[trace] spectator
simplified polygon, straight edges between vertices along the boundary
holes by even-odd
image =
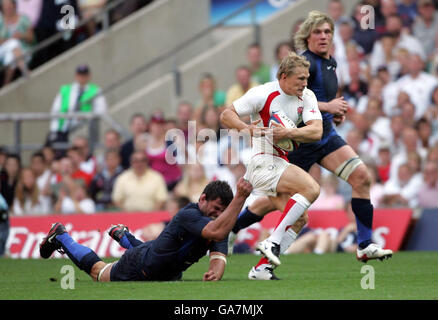
[[[194,164],[187,164],[184,170],[183,178],[176,186],[174,190],[175,195],[179,197],[185,197],[189,198],[191,202],[197,202],[202,192],[205,187],[209,182],[205,175],[205,173],[202,165],[198,163]]]
[[[42,5],[40,17],[35,28],[35,33],[38,44],[39,43],[59,32],[64,30],[61,22],[65,14],[62,13],[62,7],[67,5],[73,7],[75,16],[75,23],[78,23],[80,19],[80,11],[76,0],[44,0]],[[36,65],[40,65],[61,53],[67,50],[76,44],[75,33],[64,33],[64,37],[50,45],[38,51],[33,60]]]
[[[168,197],[168,193],[164,179],[158,172],[148,167],[148,161],[144,152],[136,151],[131,155],[131,168],[127,170],[118,176],[115,182],[112,196],[113,202],[116,206],[125,211],[146,211],[161,210],[164,208],[164,204]]]
[[[334,55],[337,63],[337,70],[338,80],[341,86],[346,84],[350,82],[349,67],[349,62],[353,59],[347,59],[347,48],[354,48],[357,52],[359,59],[363,59],[364,51],[360,46],[352,37],[353,35],[354,23],[348,17],[342,17],[338,23],[340,26],[335,29],[335,34],[339,35],[338,36],[336,42],[334,42],[335,46],[335,51]],[[336,29],[338,32],[336,33]]]
[[[379,146],[378,155],[378,157],[376,163],[376,169],[377,173],[376,176],[376,180],[378,180],[384,183],[388,181],[390,173],[391,161],[391,153],[389,144],[383,143]]]
[[[216,89],[216,83],[213,75],[209,73],[206,73],[202,75],[199,85],[199,90],[201,98],[194,113],[193,117],[195,121],[200,122],[203,117],[205,112],[210,108],[217,109],[221,112],[225,105],[226,92]]]
[[[419,0],[418,5],[418,12],[419,14],[416,18],[412,28],[413,35],[418,39],[423,46],[425,52],[428,60],[432,58],[434,53],[437,48],[436,38],[436,34],[438,27],[438,14],[435,9],[434,4],[432,0]]]
[[[13,199],[14,201],[16,187],[20,176],[21,166],[21,158],[16,154],[9,154],[6,159],[5,164],[5,170],[0,178],[1,186],[1,192],[9,208],[12,208],[13,204]]]
[[[178,103],[177,112],[177,128],[183,131],[185,137],[185,141],[187,142],[188,136],[188,131],[189,121],[192,120],[193,116],[193,107],[191,103],[187,101],[182,101]]]
[[[372,28],[368,28],[364,29],[361,26],[363,19],[366,19],[366,11],[361,11],[362,6],[368,5],[367,1],[360,1],[354,8],[353,16],[355,25],[354,29],[353,38],[364,50],[365,54],[366,55],[370,54],[373,49],[374,44],[377,38],[377,34],[376,30]]]
[[[402,150],[403,146],[403,137],[402,137],[405,127],[403,119],[401,115],[396,115],[392,117],[391,118],[391,125],[390,123],[391,131],[391,137],[390,141],[392,142],[390,148],[391,154],[394,154],[393,155],[398,153]]]
[[[255,43],[250,45],[247,49],[246,57],[251,71],[251,80],[256,83],[263,84],[270,81],[270,69],[268,65],[263,62],[262,54],[262,50],[259,44]]]
[[[84,184],[88,187],[90,184],[94,173],[90,173],[85,171],[81,169],[81,165],[83,162],[82,150],[80,148],[76,147],[72,147],[67,150],[67,156],[71,159],[72,167],[72,178],[75,179],[79,179],[83,180]]]
[[[36,183],[39,190],[43,195],[49,195],[44,193],[46,187],[49,183],[50,182],[51,172],[47,165],[45,158],[42,152],[36,152],[32,154],[30,164],[30,168],[35,176],[36,179]]]
[[[372,77],[369,83],[368,89],[365,95],[363,95],[359,98],[357,103],[356,106],[356,111],[360,113],[364,113],[366,111],[369,101],[372,99],[378,100],[380,105],[382,102],[382,93],[384,84],[382,80],[378,77]],[[383,116],[383,112],[382,110],[382,114]]]
[[[236,100],[242,96],[250,89],[258,85],[257,83],[251,80],[251,69],[246,66],[240,66],[235,70],[236,83],[234,84],[228,89],[226,97],[226,106],[230,105]]]
[[[129,168],[130,164],[130,160],[135,148],[134,147],[134,142],[135,138],[147,131],[147,124],[144,115],[140,113],[136,113],[131,117],[130,124],[130,129],[133,136],[129,140],[122,144],[121,149],[122,167],[125,169]]]
[[[149,132],[147,145],[145,151],[149,161],[150,168],[160,173],[164,177],[168,191],[172,191],[175,186],[181,178],[182,172],[178,164],[176,164],[176,159],[174,159],[172,154],[167,151],[168,144],[165,139],[166,133],[166,122],[163,115],[160,113],[156,113],[152,115],[149,125]]]
[[[202,119],[201,119],[203,124],[208,128],[215,132],[218,142],[220,139],[220,128],[221,130],[220,124],[219,117],[220,119],[220,114],[217,109],[208,108],[205,112]]]
[[[73,161],[72,157],[65,156],[61,158],[56,160],[52,164],[52,175],[50,183],[50,194],[52,198],[52,203],[56,203],[58,199],[61,189],[64,188],[64,195],[72,195],[76,184],[80,184],[87,187],[91,181],[92,177],[81,171],[77,167],[77,161]]]
[[[285,41],[278,43],[275,50],[275,61],[273,65],[271,66],[270,71],[270,81],[274,81],[277,80],[277,74],[279,66],[284,57],[286,57],[292,50],[293,52],[293,48],[290,43],[291,42]]]
[[[412,168],[406,163],[405,163],[397,167],[397,179],[392,178],[384,184],[384,194],[381,201],[384,206],[389,207],[417,207],[417,200],[418,192],[422,182],[422,178],[420,173],[415,174]]]
[[[403,22],[403,25],[407,28],[411,28],[412,25],[414,21],[417,16],[418,12],[417,4],[417,0],[400,0],[397,6],[397,12],[401,18]]]
[[[73,83],[62,85],[53,102],[51,112],[56,115],[63,114],[80,112],[87,113],[104,114],[107,110],[106,98],[100,94],[101,90],[97,84],[91,82],[91,71],[88,65],[79,65],[76,69],[75,79]],[[48,142],[67,142],[70,132],[79,122],[75,119],[56,118],[51,121],[50,130],[50,134],[48,138]]]
[[[413,128],[405,128],[402,133],[402,146],[401,150],[397,153],[393,154],[390,173],[390,180],[397,180],[398,174],[398,167],[402,164],[407,162],[409,153],[417,153],[422,159],[426,158],[427,153],[426,149],[422,148],[419,143],[418,132]]]
[[[22,216],[23,215],[42,215],[49,214],[52,210],[50,200],[50,198],[43,195],[36,181],[36,177],[33,172],[30,168],[23,168],[21,171],[19,180],[16,187],[12,210],[13,214]]]
[[[1,192],[1,184],[0,186],[0,257],[2,257],[5,253],[6,249],[6,245],[9,234],[9,208]]]
[[[396,14],[392,14],[387,17],[385,21],[386,31],[390,36],[394,38],[394,42],[393,51],[397,52],[398,49],[403,48],[407,50],[411,54],[415,54],[419,55],[422,60],[426,58],[423,48],[421,44],[417,39],[410,35],[402,32],[402,21],[400,17]],[[376,74],[378,67],[379,67],[385,64],[386,57],[384,49],[381,41],[379,39],[374,45],[370,58],[370,63],[372,74]]]
[[[427,156],[426,159],[427,162],[431,161],[435,161],[438,162],[438,143],[436,144],[428,150]]]
[[[431,123],[432,127],[432,131],[435,135],[436,134],[438,133],[438,86],[435,86],[435,87],[432,91],[430,102],[429,106],[426,111],[425,114],[426,119]]]
[[[43,154],[48,168],[50,168],[53,161],[54,161],[55,157],[56,156],[55,151],[51,146],[47,145],[44,145],[41,151]]]
[[[116,130],[112,129],[108,129],[105,133],[104,135],[103,142],[103,150],[99,152],[96,156],[97,172],[101,172],[105,167],[105,155],[106,151],[111,150],[115,150],[120,153],[121,147],[121,140],[120,135]]]
[[[344,198],[340,195],[336,193],[337,188],[338,184],[338,178],[332,174],[328,174],[330,175],[323,176],[321,186],[321,192],[319,196],[316,201],[312,204],[311,209],[314,210],[342,210],[345,206],[345,202]]]
[[[4,172],[4,168],[6,160],[8,154],[7,150],[3,147],[0,147],[0,175]]]
[[[27,66],[30,59],[23,56],[28,53],[31,47],[34,43],[34,35],[30,20],[27,16],[18,14],[15,0],[3,0],[1,4],[2,8],[3,18],[0,14],[0,64],[6,65],[4,84],[5,85],[12,81],[16,66],[18,66],[24,76],[27,76],[29,72]]]
[[[429,148],[437,142],[438,142],[438,132],[434,133],[432,131],[432,127],[431,123],[427,119],[423,117],[416,122],[415,127],[418,133],[421,145],[423,148],[427,149]]]
[[[343,86],[342,91],[344,98],[348,101],[350,105],[356,106],[360,97],[362,97],[368,90],[368,86],[366,82],[360,78],[360,68],[359,61],[349,61],[349,79],[350,79],[349,83]]]
[[[97,171],[97,161],[90,150],[88,139],[84,136],[76,136],[73,140],[72,146],[77,149],[80,159],[79,169],[87,173],[87,174],[94,175]]]
[[[79,0],[79,5],[82,16],[82,19],[85,20],[92,19],[86,24],[87,32],[88,30],[88,35],[91,36],[95,34],[96,32],[96,20],[92,18],[97,15],[105,6],[107,2],[107,0]]]
[[[54,207],[54,211],[58,213],[65,214],[90,214],[95,213],[95,205],[93,201],[87,194],[86,189],[82,184],[74,183],[72,188],[67,188],[66,186],[62,186],[60,190],[58,199]]]
[[[409,72],[410,73],[397,80],[397,85],[399,89],[405,91],[409,95],[410,101],[415,105],[415,120],[420,119],[425,113],[428,106],[429,106],[431,94],[433,90],[438,84],[438,80],[433,76],[423,71],[424,66],[424,62],[420,55],[416,54],[410,55]]]
[[[124,171],[120,164],[121,160],[118,150],[108,149],[105,153],[105,165],[103,166],[103,170],[95,175],[90,185],[89,189],[89,193],[96,205],[96,211],[103,211],[114,210],[115,207],[112,201],[112,193],[114,186],[115,181],[119,175]]]
[[[438,161],[428,161],[425,165],[423,171],[423,182],[419,189],[418,194],[418,206],[421,208],[438,208]]]
[[[41,13],[43,2],[43,0],[17,0],[17,10],[20,15],[24,15],[28,17],[31,23],[33,29],[34,28],[35,28],[39,20]]]
[[[389,17],[394,15],[398,15],[397,9],[398,11],[396,0],[381,0],[380,3],[380,7],[381,19],[377,20],[375,26],[376,30],[379,36],[380,36],[388,31],[386,23]],[[402,26],[404,25],[402,19]]]

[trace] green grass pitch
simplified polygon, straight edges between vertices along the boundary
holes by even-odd
[[[71,290],[61,289],[61,279],[64,275],[59,272],[64,264],[74,265],[69,259],[29,260],[0,259],[0,299],[22,299],[26,300],[41,299],[95,300],[112,299],[180,300],[280,300],[303,299],[307,300],[322,299],[348,300],[383,299],[438,299],[438,252],[397,252],[392,259],[382,261],[371,261],[365,265],[374,266],[374,289],[361,289],[361,279],[367,274],[361,273],[361,269],[365,264],[357,262],[353,254],[328,254],[320,256],[309,254],[282,256],[282,266],[276,269],[276,274],[282,281],[251,281],[246,278],[250,267],[257,262],[259,257],[254,255],[234,255],[228,258],[228,265],[222,281],[214,283],[201,282],[202,275],[208,268],[208,259],[204,258],[185,272],[182,282],[136,282],[114,283],[95,283],[82,271],[75,267],[75,288]]]

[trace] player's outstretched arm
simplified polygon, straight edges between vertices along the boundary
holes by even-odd
[[[219,252],[211,252],[210,255],[210,263],[208,271],[203,275],[203,280],[206,281],[217,281],[221,279],[224,273],[226,264],[226,257],[223,253]]]
[[[217,218],[209,222],[202,230],[201,235],[203,238],[215,241],[220,241],[225,239],[234,226],[238,216],[247,198],[252,191],[252,185],[246,180],[241,177],[237,183],[237,189],[236,194],[231,202],[221,215]]]

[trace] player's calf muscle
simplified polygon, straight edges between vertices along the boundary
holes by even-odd
[[[371,177],[367,168],[365,165],[361,164],[356,169],[350,176],[348,180],[349,184],[352,186],[353,192],[357,194],[359,196],[365,197],[369,197],[369,193],[371,184]]]

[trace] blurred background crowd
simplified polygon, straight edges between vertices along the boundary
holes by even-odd
[[[299,26],[299,22],[290,26],[290,37],[271,49],[278,63],[266,65],[260,45],[255,43],[247,47],[245,54],[247,63],[235,69],[235,84],[228,88],[217,88],[213,69],[199,76],[198,99],[194,101],[179,101],[174,117],[167,117],[159,110],[145,114],[137,113],[131,116],[130,127],[131,138],[125,140],[115,129],[105,132],[100,147],[91,151],[88,137],[79,135],[72,138],[68,149],[59,151],[48,141],[43,148],[24,161],[4,148],[0,150],[1,193],[12,215],[89,213],[115,211],[148,211],[167,210],[173,214],[188,201],[196,202],[205,185],[213,179],[227,180],[234,190],[236,182],[245,172],[245,166],[250,146],[249,141],[241,141],[236,149],[231,145],[229,137],[221,137],[219,117],[222,110],[252,87],[275,79],[279,61],[290,51],[294,50],[293,35]],[[438,207],[438,2],[433,0],[366,0],[358,2],[352,12],[345,12],[342,1],[330,0],[326,11],[335,21],[334,45],[332,55],[336,60],[340,96],[344,96],[350,106],[346,121],[335,129],[354,149],[368,166],[372,175],[371,200],[375,208],[390,208],[399,207],[422,208]],[[20,54],[16,49],[24,51],[56,32],[56,17],[50,14],[50,7],[61,1],[2,0],[0,23],[0,46],[5,46],[9,39],[18,39],[21,45],[11,44],[13,54]],[[351,186],[315,165],[310,172],[321,185],[321,194],[310,209],[347,209],[351,196]],[[38,65],[99,31],[99,25],[93,23],[76,30],[69,40],[61,39],[50,53],[41,53],[20,64],[8,66],[6,59],[0,62],[9,67],[4,70],[6,82]],[[197,141],[180,152],[166,153],[167,147],[173,143],[165,138],[170,129],[178,129],[184,133],[184,143],[188,138],[190,120],[196,121],[196,133],[208,128],[217,133],[217,140]],[[108,1],[67,1],[76,7],[82,19],[95,13]],[[375,10],[375,28],[361,29],[361,20],[366,13],[360,10],[363,5],[372,5]],[[77,68],[74,82],[80,82],[80,77],[85,76],[84,84],[88,83],[92,66],[82,65]],[[121,8],[112,15],[113,22],[151,1],[138,1],[135,8]],[[61,126],[57,119],[50,129],[59,133]],[[192,164],[186,160],[195,154],[199,160]],[[101,112],[105,112],[105,98],[101,96]],[[228,161],[235,156],[239,161]]]

